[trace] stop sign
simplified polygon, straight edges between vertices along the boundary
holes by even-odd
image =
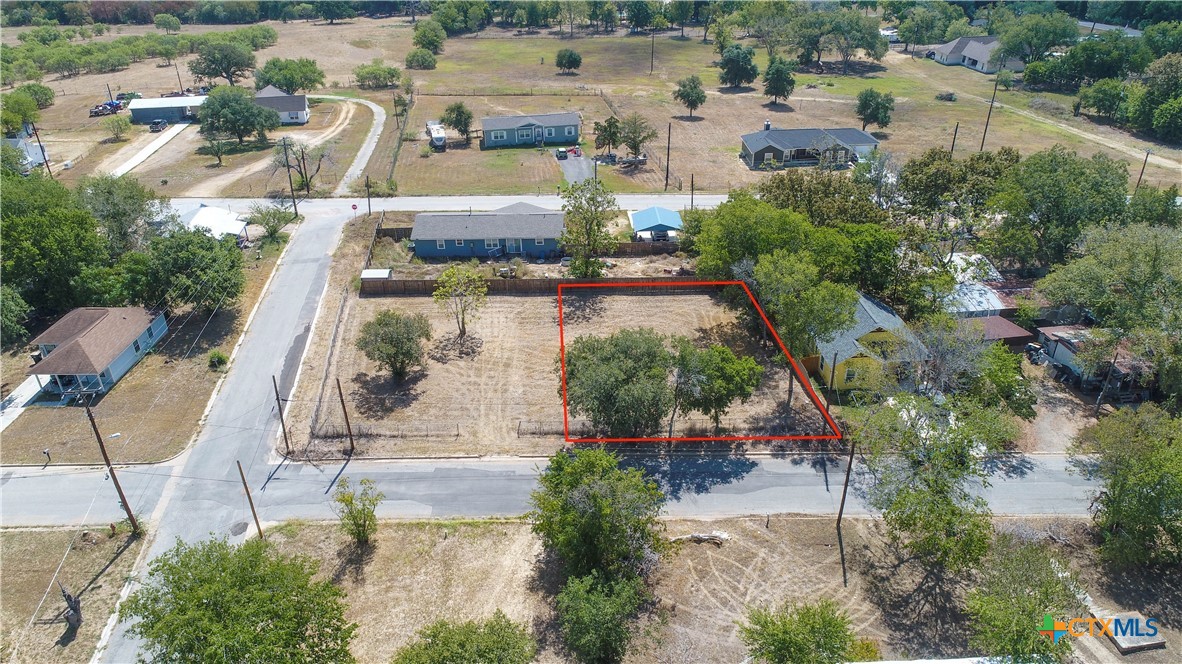
[[[358,209],[358,208],[357,204],[354,204],[351,206],[354,211]]]

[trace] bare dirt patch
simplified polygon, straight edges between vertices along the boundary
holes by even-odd
[[[105,528],[100,530],[6,530],[0,533],[0,547],[4,555],[4,573],[0,578],[0,656],[11,662],[84,662],[89,660],[142,545],[142,540],[121,533],[112,537]],[[56,578],[71,592],[81,598],[84,622],[77,630],[70,629],[65,620],[65,604],[53,578],[64,553],[66,560]],[[45,603],[38,606],[44,595]]]
[[[280,248],[269,244],[258,261],[251,249],[247,259],[247,286],[237,305],[212,315],[208,312],[175,311],[166,335],[111,391],[96,402],[92,409],[102,435],[121,434],[107,443],[113,463],[161,461],[182,451],[196,432],[209,395],[222,374],[208,368],[208,352],[217,349],[229,355],[279,255]],[[102,461],[88,421],[81,406],[29,406],[3,433],[4,443],[0,448],[0,464],[43,464],[42,450],[49,447],[54,463],[97,463]]]
[[[359,453],[372,457],[459,454],[550,454],[563,443],[563,412],[556,364],[559,348],[556,297],[539,296],[492,296],[468,331],[475,341],[467,352],[455,352],[450,342],[456,331],[454,321],[428,297],[349,298],[345,303],[322,390],[311,401],[319,410],[314,419],[314,439],[306,452],[312,456],[339,455],[346,448],[344,419],[336,396],[335,379],[341,380]],[[735,404],[722,422],[726,430],[763,436],[765,432],[828,433],[816,410],[799,386],[794,387],[792,403],[788,404],[790,373],[777,357],[778,349],[765,349],[737,325],[735,314],[709,294],[621,295],[563,299],[568,342],[583,334],[606,335],[623,328],[650,327],[663,334],[687,334],[702,342],[718,342],[755,357],[765,368],[765,382],[747,404]],[[398,383],[364,356],[355,344],[363,324],[385,309],[428,316],[434,333],[425,368]],[[706,419],[680,417],[674,431],[678,435],[699,435],[702,428],[713,429]],[[572,428],[582,424],[572,418]]]
[[[1037,398],[1034,408],[1036,415],[1034,419],[1022,424],[1023,431],[1018,441],[1018,448],[1025,452],[1063,454],[1078,433],[1095,421],[1092,407],[1066,385],[1054,380],[1047,374],[1046,365],[1036,366],[1024,360],[1023,371],[1030,381]]]

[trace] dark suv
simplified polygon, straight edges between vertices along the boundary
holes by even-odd
[[[165,120],[161,119],[156,119],[151,122],[150,127],[150,131],[154,133],[161,132],[165,130],[168,126],[168,124]]]

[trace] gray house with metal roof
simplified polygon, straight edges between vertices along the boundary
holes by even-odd
[[[795,129],[773,129],[767,121],[762,131],[743,135],[740,155],[750,168],[773,168],[783,166],[802,166],[819,164],[823,155],[829,163],[843,164],[868,155],[880,142],[867,132],[854,128],[818,129],[809,128]]]
[[[498,116],[481,119],[482,131],[481,148],[570,144],[578,143],[580,134],[581,116],[576,112],[557,113],[523,116]]]
[[[517,203],[489,212],[447,213],[424,213],[416,215],[411,235],[416,255],[423,258],[492,258],[496,257],[553,258],[559,254],[559,242],[564,226],[564,212],[553,211],[525,203]]]
[[[932,56],[935,61],[948,65],[961,65],[979,72],[989,74],[997,72],[1001,67],[1018,73],[1025,68],[1021,60],[1013,58],[1004,59],[1004,63],[997,61],[997,49],[1001,46],[997,36],[973,36],[959,38],[935,48]]]
[[[261,106],[275,110],[279,115],[281,124],[306,124],[311,116],[306,95],[291,95],[271,85],[269,85],[256,92],[255,103]]]
[[[841,390],[846,389],[855,384],[859,376],[873,370],[897,364],[893,358],[901,345],[917,343],[915,337],[895,311],[885,304],[869,296],[860,293],[855,309],[855,323],[851,328],[837,333],[830,341],[817,341],[819,358],[816,358],[817,374],[828,387]],[[811,364],[811,358],[806,358],[806,364]]]

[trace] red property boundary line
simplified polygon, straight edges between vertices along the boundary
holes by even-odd
[[[574,284],[558,284],[557,289],[558,314],[560,345],[560,361],[563,404],[564,441],[574,443],[675,442],[761,440],[841,440],[843,436],[827,410],[822,406],[818,397],[793,356],[789,352],[771,324],[767,316],[746,284],[741,281],[682,281],[676,282],[641,282],[635,283],[613,282]],[[821,435],[672,437],[606,438],[572,438],[570,434],[565,361],[565,346],[562,289],[581,288],[682,287],[687,286],[738,286],[745,292],[782,352],[789,361],[793,372],[813,404],[818,410],[833,433]]]

